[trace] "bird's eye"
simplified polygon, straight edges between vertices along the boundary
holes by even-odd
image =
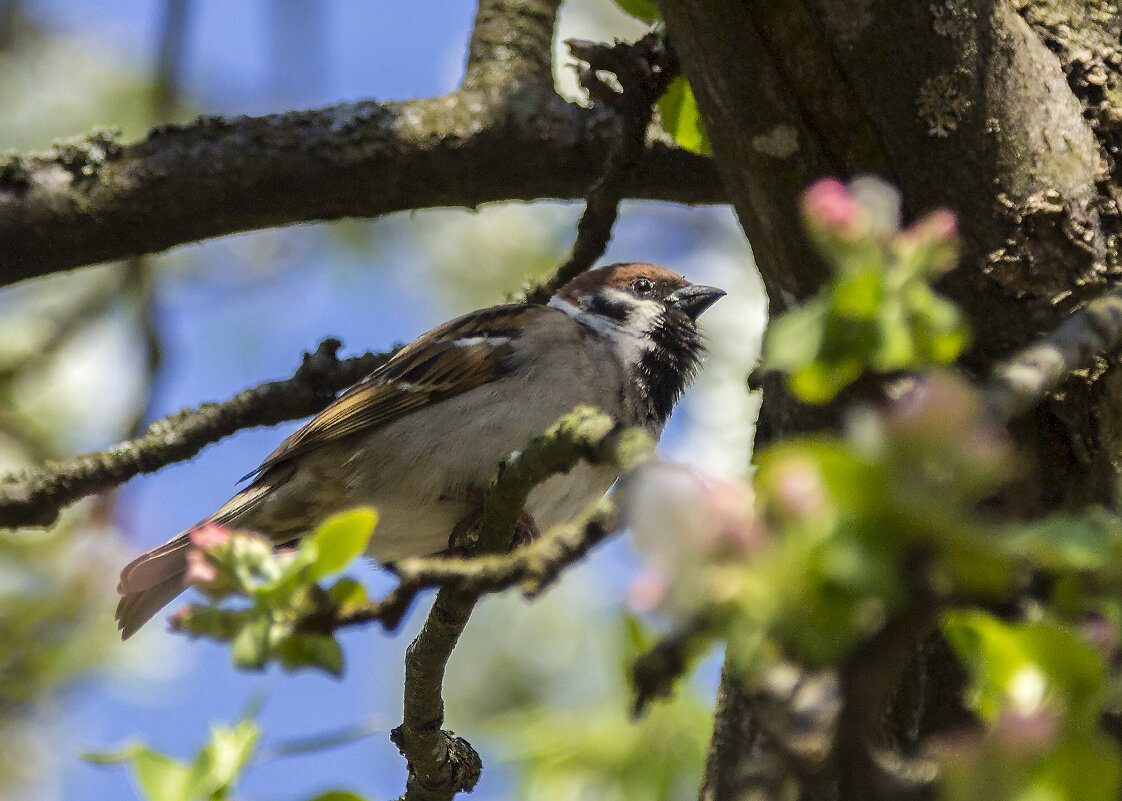
[[[652,281],[649,279],[640,277],[634,280],[631,285],[634,292],[639,295],[644,296],[650,294],[653,290],[654,286]]]

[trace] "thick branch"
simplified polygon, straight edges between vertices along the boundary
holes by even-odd
[[[307,356],[292,378],[267,383],[242,392],[230,400],[180,412],[151,424],[143,436],[120,444],[106,451],[81,455],[64,462],[52,463],[0,480],[0,527],[53,524],[61,508],[80,498],[120,484],[138,474],[152,472],[196,455],[202,448],[244,428],[269,425],[310,415],[324,408],[338,391],[350,386],[388,359],[389,354],[370,354],[340,361],[334,355],[340,344],[337,339],[324,340],[315,353]]]
[[[557,12],[561,0],[480,0],[468,49],[468,56],[462,88],[471,89],[491,86],[497,88],[503,85],[535,78],[541,81],[552,81],[552,41]]]
[[[385,104],[368,101],[260,117],[204,117],[190,124],[158,126],[141,142],[122,147],[105,134],[86,137],[41,155],[8,158],[0,167],[0,285],[88,264],[153,252],[215,236],[306,221],[380,215],[402,210],[446,206],[472,207],[491,201],[582,197],[596,179],[617,132],[608,112],[565,103],[548,85],[526,87],[509,100],[481,90],[466,90],[443,97]],[[627,196],[690,203],[722,202],[712,162],[660,139],[646,144],[640,163],[623,189]]]

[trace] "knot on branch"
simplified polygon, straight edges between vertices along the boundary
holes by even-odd
[[[408,772],[406,796],[421,801],[437,801],[441,799],[450,799],[460,792],[471,792],[479,781],[483,768],[480,756],[466,739],[456,736],[450,731],[442,730],[437,733],[437,742],[430,757],[437,757],[435,762],[425,764],[419,759],[415,762],[411,756],[416,746],[404,724],[390,731],[390,740],[407,760]]]
[[[309,386],[315,393],[334,395],[334,389],[332,385],[332,379],[339,369],[338,350],[342,347],[342,342],[338,338],[330,337],[323,340],[318,346],[314,353],[305,352],[300,366],[294,375],[294,379]]]

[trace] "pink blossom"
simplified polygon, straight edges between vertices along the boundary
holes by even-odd
[[[187,568],[185,578],[187,582],[196,585],[206,585],[215,581],[218,577],[218,572],[216,567],[210,560],[204,551],[192,549],[186,555]]]
[[[230,532],[228,528],[216,523],[209,523],[193,529],[190,533],[190,537],[191,541],[196,547],[204,549],[219,546],[224,544],[230,539]]]
[[[905,230],[903,234],[906,240],[917,242],[940,241],[950,241],[957,235],[957,218],[954,212],[946,209],[937,209],[914,223]]]
[[[784,513],[793,517],[803,519],[814,516],[827,506],[828,494],[817,466],[808,459],[790,458],[777,466],[774,484],[774,498],[779,509]]]
[[[841,236],[856,235],[865,224],[865,211],[843,184],[835,178],[826,178],[818,181],[804,192],[801,201],[802,212],[810,222],[828,229]]]
[[[1012,711],[1003,712],[994,725],[993,734],[995,742],[1009,751],[1036,753],[1046,751],[1055,743],[1059,730],[1059,721],[1054,713],[1045,709],[1029,713],[1023,713]]]
[[[179,609],[170,616],[169,623],[173,629],[182,630],[195,612],[196,604],[187,604]]]
[[[637,577],[628,590],[627,595],[628,606],[636,612],[651,612],[663,603],[670,591],[672,583],[671,577],[665,572],[656,570],[646,570]]]
[[[1079,628],[1084,639],[1097,648],[1101,655],[1106,659],[1113,659],[1118,647],[1118,635],[1115,626],[1104,616],[1097,614],[1089,614],[1081,622]]]

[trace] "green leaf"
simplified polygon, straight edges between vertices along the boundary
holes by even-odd
[[[374,508],[363,508],[356,509],[334,516],[321,525],[309,540],[316,559],[309,569],[310,578],[314,581],[343,569],[364,552],[377,522],[378,516]]]
[[[684,149],[708,156],[713,152],[690,85],[684,77],[675,78],[658,102],[662,125]]]
[[[369,600],[365,587],[360,582],[347,578],[341,578],[330,587],[327,592],[330,603],[337,608],[349,606],[356,606],[366,604]]]
[[[349,791],[339,790],[330,790],[316,796],[308,801],[366,801],[365,797]]]
[[[825,304],[818,299],[814,299],[770,322],[765,336],[763,363],[766,368],[792,372],[816,359],[821,349],[826,322],[829,311]]]
[[[139,747],[132,758],[134,775],[142,793],[148,801],[192,801],[196,796],[196,788],[191,769],[187,766],[162,754],[153,751],[145,747]]]
[[[1091,572],[1117,564],[1122,553],[1122,521],[1103,510],[1093,510],[1078,517],[1058,515],[1017,527],[1002,541],[1009,555],[1022,555],[1035,566],[1052,572]]]
[[[292,670],[303,668],[317,668],[339,678],[343,673],[343,655],[340,645],[333,637],[326,635],[310,635],[292,635],[281,641],[276,648],[277,655],[285,669]]]
[[[658,8],[652,0],[615,0],[617,6],[626,13],[645,22],[652,23],[661,20],[661,14]]]
[[[976,693],[976,704],[981,717],[992,722],[1010,707],[1023,709],[1038,694],[1035,704],[1060,703],[1075,715],[1084,715],[1093,723],[1097,713],[1087,706],[1094,695],[1102,689],[1106,674],[1100,655],[1091,645],[1063,626],[1048,622],[1010,624],[981,611],[967,610],[946,613],[941,626],[950,643],[971,674]]]
[[[208,796],[223,794],[234,785],[253,757],[260,732],[254,721],[247,719],[239,722],[233,727],[217,726],[212,729],[210,741],[199,754],[191,769],[197,787],[201,787]]]
[[[271,620],[266,616],[262,615],[249,620],[234,637],[232,642],[231,655],[235,665],[242,669],[260,670],[264,667],[269,655],[269,632],[271,625]]]

